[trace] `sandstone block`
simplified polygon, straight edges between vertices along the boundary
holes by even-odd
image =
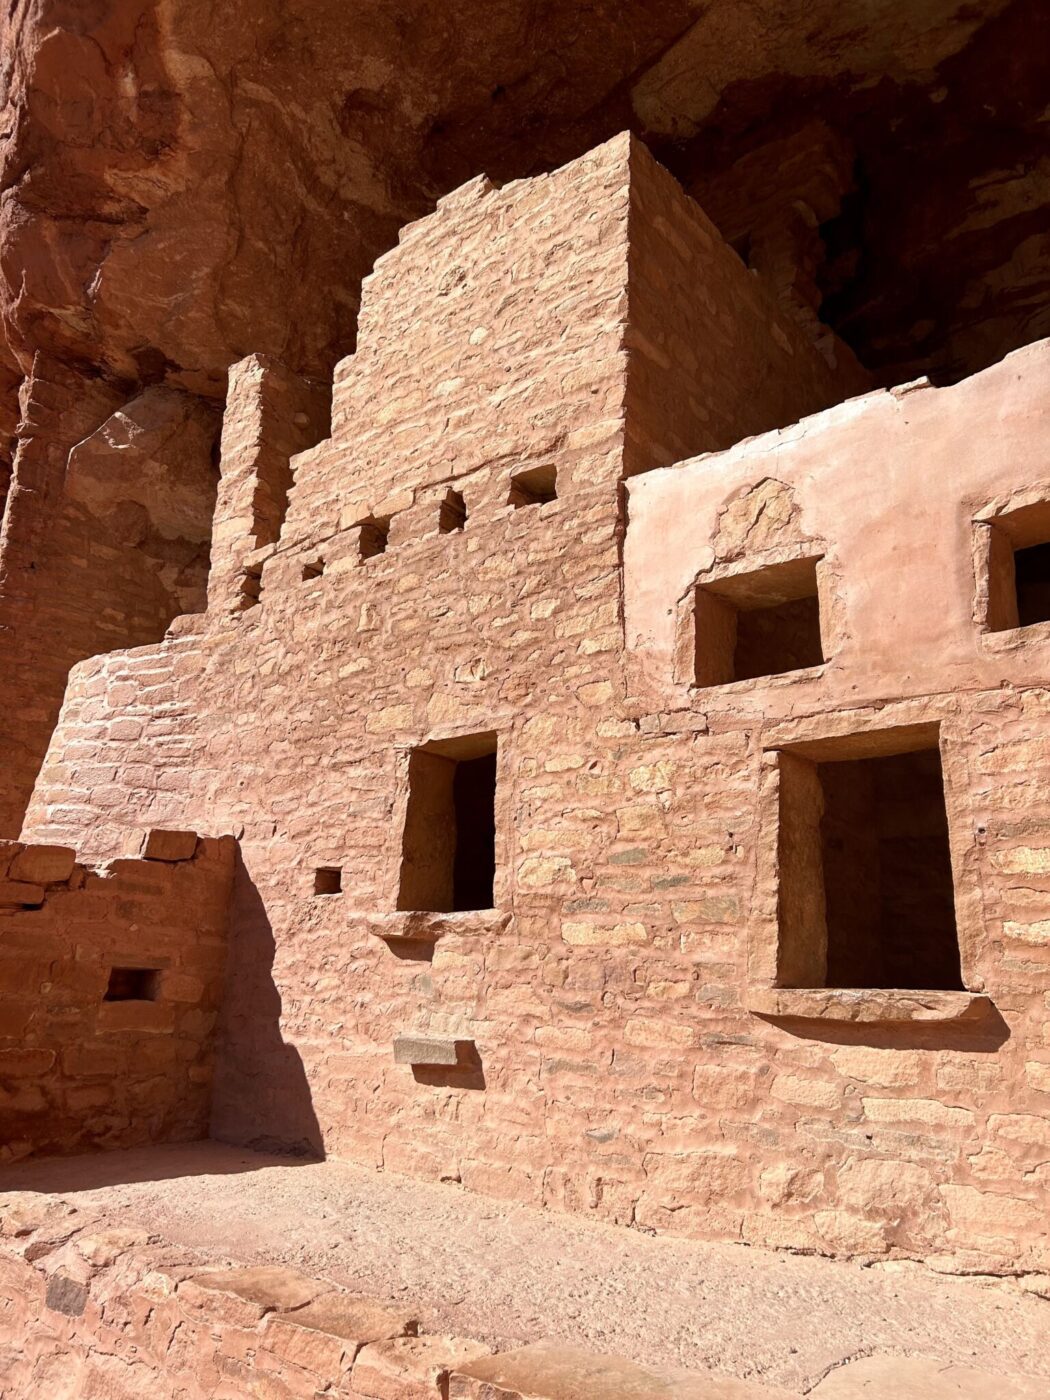
[[[351,1377],[352,1390],[364,1400],[443,1400],[448,1394],[448,1378],[451,1371],[489,1354],[490,1349],[475,1341],[446,1337],[423,1336],[398,1338],[374,1342],[364,1347],[358,1355]]]
[[[401,1036],[394,1040],[394,1061],[398,1064],[443,1066],[455,1066],[458,1062],[459,1056],[457,1048],[458,1042],[453,1039]]]
[[[253,1267],[209,1270],[192,1276],[179,1285],[178,1294],[180,1301],[237,1326],[252,1326],[268,1313],[300,1308],[332,1289],[330,1285],[307,1277],[290,1268],[274,1265],[261,1265]]]
[[[176,863],[192,859],[197,849],[198,838],[195,831],[152,829],[146,833],[141,850],[142,858],[149,860]]]
[[[266,1329],[267,1344],[276,1355],[323,1374],[329,1368],[331,1375],[354,1359],[362,1347],[371,1343],[417,1333],[418,1323],[410,1311],[388,1306],[366,1297],[334,1291],[323,1294],[307,1305],[291,1313],[274,1313],[268,1319]]]
[[[9,870],[9,879],[43,885],[67,881],[73,872],[76,854],[73,849],[62,846],[39,845],[25,847],[14,857]]]
[[[38,907],[44,903],[45,891],[41,884],[12,880],[2,880],[0,884],[0,906],[29,907]]]

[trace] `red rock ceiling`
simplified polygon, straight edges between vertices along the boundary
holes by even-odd
[[[162,382],[219,397],[228,363],[252,350],[276,353],[296,368],[322,374],[352,346],[360,280],[404,223],[479,169],[502,181],[553,167],[627,125],[639,130],[677,175],[732,226],[723,230],[811,304],[884,382],[929,371],[945,379],[969,372],[1050,331],[1050,142],[1050,14],[1041,0],[869,0],[861,6],[834,0],[633,0],[629,3],[526,4],[357,0],[13,0],[4,19],[0,292],[11,387],[41,348],[134,386]],[[835,174],[815,195],[804,139],[792,166],[792,140],[815,124],[826,133]]]

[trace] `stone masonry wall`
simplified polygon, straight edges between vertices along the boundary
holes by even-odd
[[[0,1161],[35,1153],[79,1151],[199,1137],[206,1131],[211,1098],[215,1025],[225,965],[227,908],[233,868],[233,841],[197,838],[192,832],[153,831],[144,844],[145,859],[118,859],[97,870],[77,863],[72,848],[4,842],[0,856]],[[141,986],[121,982],[115,967],[142,979]]]
[[[0,739],[6,760],[0,782],[0,834],[16,836],[58,715],[69,667],[86,656],[159,639],[173,616],[205,607],[209,541],[217,475],[212,458],[219,420],[213,406],[182,392],[152,387],[125,403],[119,390],[40,355],[23,384],[15,466],[0,537]]]
[[[809,674],[700,703],[674,674],[681,600],[722,539],[683,496],[637,564],[635,512],[651,479],[718,484],[734,453],[639,478],[627,501],[625,574],[622,478],[679,450],[734,441],[835,398],[832,373],[728,249],[712,251],[705,221],[658,214],[669,186],[621,140],[549,177],[496,190],[474,181],[407,233],[366,286],[360,349],[336,374],[332,439],[296,458],[288,515],[278,545],[243,556],[262,602],[233,589],[163,642],[77,666],[24,832],[111,855],[130,825],[189,825],[232,832],[242,844],[213,1118],[215,1135],[246,1144],[282,1142],[640,1227],[842,1253],[940,1256],[947,1268],[1045,1269],[1045,989],[1038,916],[1041,846],[1007,821],[979,861],[953,837],[974,958],[996,1014],[973,1024],[787,1022],[749,1008],[749,921],[770,906],[764,706],[779,694],[801,719],[831,710],[844,726],[895,722],[901,670],[845,673],[831,703]],[[953,588],[973,574],[959,506],[930,490],[965,444],[994,494],[1029,486],[1042,433],[1043,362],[1036,353],[950,390],[930,391],[922,452],[879,454],[888,402],[906,418],[923,395],[863,399],[736,449],[748,459],[740,555],[757,520],[816,533],[768,483],[786,441],[805,443],[807,475],[843,483],[843,520],[891,550],[893,520],[867,520],[852,490],[879,502],[887,479],[915,482],[907,507],[952,559]],[[453,915],[397,910],[412,749],[497,735],[495,908]],[[988,813],[1034,802],[1042,692],[998,688],[1000,658],[984,657],[969,695],[925,703],[936,687],[920,680],[919,718],[970,744],[956,790],[989,794]],[[907,579],[888,566],[884,660],[909,636],[913,666],[937,669]],[[695,359],[667,352],[660,376],[639,367],[632,327],[675,344],[689,325]],[[642,211],[669,239],[665,266],[630,280]],[[514,473],[555,467],[557,500],[514,507]],[[830,565],[829,628],[846,626],[830,518],[820,524]],[[993,794],[994,750],[1017,743],[1025,767]],[[847,451],[822,458],[818,438],[824,422],[854,424]],[[463,494],[466,526],[443,532],[441,508],[451,487]],[[995,911],[1012,901],[1020,944],[1000,945]],[[711,315],[670,316],[661,331],[660,305],[678,296]],[[873,603],[864,581],[851,584],[858,614]],[[841,714],[865,684],[862,714]],[[758,376],[761,309],[769,336]],[[339,870],[342,892],[315,877]]]

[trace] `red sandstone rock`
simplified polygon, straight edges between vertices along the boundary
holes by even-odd
[[[192,859],[197,848],[198,838],[196,832],[154,829],[147,832],[142,845],[142,855],[145,860],[176,862]]]
[[[420,1337],[403,1337],[371,1343],[360,1350],[350,1378],[354,1393],[366,1400],[445,1400],[448,1394],[449,1373],[463,1364],[488,1354],[490,1349],[476,1342],[458,1338],[424,1336]]]
[[[909,1400],[985,1400],[993,1395],[998,1400],[1042,1400],[1046,1393],[1046,1380],[1018,1375],[996,1375],[979,1368],[942,1364],[932,1359],[918,1357],[878,1356],[850,1362],[836,1369],[809,1393],[821,1400],[878,1400],[891,1396],[907,1396]]]
[[[649,1370],[618,1357],[603,1355],[550,1340],[457,1366],[449,1381],[448,1400],[788,1400],[788,1392],[732,1378],[681,1370]]]
[[[226,1321],[240,1325],[250,1325],[269,1313],[279,1313],[299,1308],[331,1290],[331,1286],[306,1277],[296,1271],[277,1265],[261,1265],[247,1268],[215,1269],[193,1275],[178,1286],[179,1297],[194,1306],[214,1311]]]
[[[9,868],[9,879],[16,881],[27,881],[43,885],[67,881],[72,873],[75,862],[75,853],[70,847],[37,845],[24,847],[14,857]]]

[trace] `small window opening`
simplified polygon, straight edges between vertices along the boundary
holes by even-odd
[[[386,552],[388,546],[391,517],[371,517],[360,523],[360,558],[364,560],[377,556]]]
[[[780,754],[780,863],[778,984],[785,987],[804,987],[959,990],[962,985],[947,818],[940,753],[926,731],[922,748],[854,757],[859,736],[823,744],[815,762],[791,752]]]
[[[695,683],[702,687],[775,675],[821,665],[825,659],[822,643],[817,571],[819,556],[775,565],[749,573],[735,575],[698,585],[695,595]]]
[[[440,507],[439,514],[439,532],[444,533],[452,533],[462,530],[465,526],[467,515],[465,500],[460,492],[449,489]]]
[[[486,733],[454,740],[432,743],[412,752],[409,763],[409,792],[403,840],[398,909],[452,912],[492,908],[494,899],[497,735]]]
[[[238,606],[242,611],[259,604],[261,595],[262,565],[246,567],[241,576]]]
[[[156,1001],[159,989],[159,972],[155,969],[118,967],[113,967],[110,972],[107,989],[104,996],[104,1001]]]
[[[323,575],[325,568],[325,561],[321,557],[303,564],[301,578],[303,582],[313,581],[319,578]]]
[[[1050,620],[1050,542],[1017,550],[1014,555],[1016,593],[1017,597],[1018,625],[1022,627]]]
[[[1039,502],[997,517],[992,522],[980,522],[980,527],[986,532],[987,596],[984,624],[988,631],[1004,631],[1050,621],[1050,502]]]
[[[314,895],[334,895],[342,892],[342,869],[337,867],[317,867],[314,874]]]
[[[553,463],[513,474],[508,503],[516,508],[536,505],[541,506],[553,502],[557,497],[557,471]]]

